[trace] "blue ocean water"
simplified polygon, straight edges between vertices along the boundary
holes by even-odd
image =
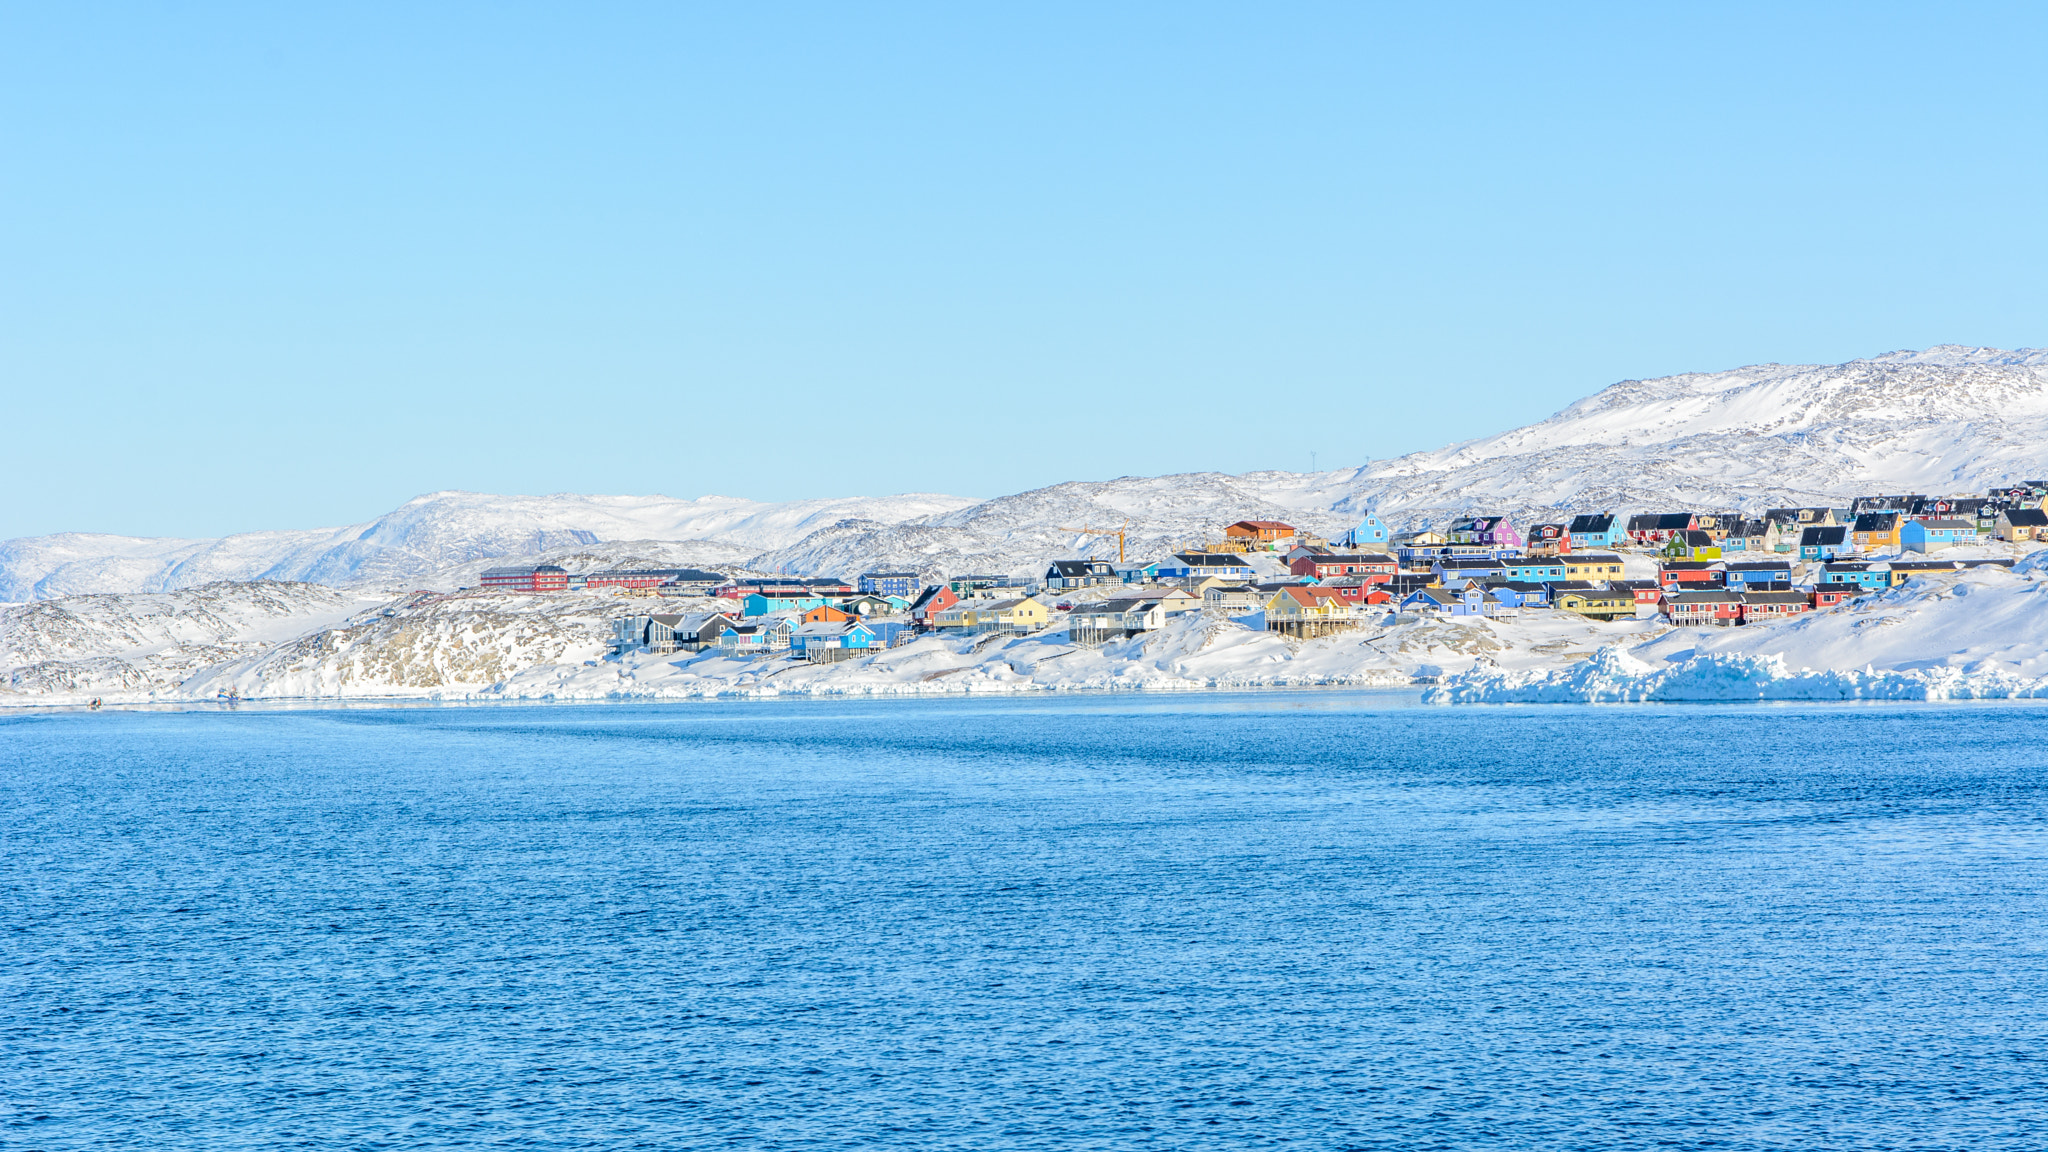
[[[1423,709],[1365,693],[1014,700],[66,714],[0,720],[0,1143],[17,1148],[2034,1149],[2048,1146],[2048,711],[2023,706]]]

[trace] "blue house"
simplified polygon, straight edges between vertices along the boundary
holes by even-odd
[[[836,598],[772,595],[756,592],[746,596],[743,601],[743,617],[755,617],[780,612],[807,612],[812,609],[834,603]]]
[[[1976,522],[1956,519],[1909,520],[1900,530],[1900,543],[1903,550],[1923,553],[1961,545],[1971,545],[1977,543]]]
[[[1880,589],[1891,587],[1891,579],[1888,566],[1866,562],[1836,562],[1826,564],[1820,581],[1823,585],[1834,584],[1853,584],[1863,588]]]
[[[1808,527],[1802,530],[1800,540],[1800,559],[1810,561],[1829,560],[1854,554],[1855,549],[1849,535],[1850,529],[1845,525]]]
[[[1216,576],[1228,580],[1250,579],[1256,572],[1240,553],[1179,553],[1157,565],[1156,576],[1163,580],[1198,580]]]
[[[921,581],[918,573],[909,571],[891,571],[887,572],[868,572],[859,576],[857,586],[860,592],[908,599],[917,595],[921,586]]]
[[[1576,515],[1567,528],[1569,549],[1576,551],[1591,549],[1602,550],[1620,546],[1628,542],[1625,523],[1619,514],[1608,512]]]
[[[1377,516],[1368,510],[1363,520],[1348,533],[1345,542],[1351,548],[1383,547],[1389,542],[1390,538],[1387,528]]]
[[[1547,581],[1565,579],[1567,574],[1564,562],[1556,557],[1515,557],[1504,559],[1500,562],[1505,573],[1505,580],[1512,581],[1541,583]]]
[[[1781,583],[1789,585],[1791,578],[1790,563],[1780,562],[1741,562],[1728,564],[1725,568],[1725,588],[1730,591],[1741,592],[1750,590],[1752,586],[1763,586]]]
[[[1432,567],[1432,572],[1440,583],[1456,580],[1473,581],[1504,580],[1508,578],[1503,561],[1479,557],[1460,558],[1446,557],[1436,561]]]
[[[1489,590],[1503,603],[1518,608],[1535,608],[1547,606],[1550,601],[1550,590],[1546,584],[1521,581],[1511,581],[1487,586]]]

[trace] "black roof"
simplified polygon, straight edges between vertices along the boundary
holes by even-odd
[[[2021,510],[2008,510],[2002,514],[2009,524],[2016,527],[2039,527],[2048,526],[2048,512],[2040,509],[2023,509]]]
[[[1839,525],[1830,527],[1810,526],[1802,530],[1801,546],[1813,546],[1844,543],[1846,539],[1848,528]]]
[[[1688,529],[1692,521],[1693,513],[1641,514],[1632,516],[1628,524],[1628,530],[1632,532],[1643,531],[1671,531]]]
[[[1591,534],[1611,531],[1616,515],[1611,512],[1575,515],[1571,521],[1567,531],[1576,534],[1580,533]]]

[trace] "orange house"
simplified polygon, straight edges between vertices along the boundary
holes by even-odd
[[[828,605],[824,605],[812,609],[805,613],[802,619],[806,623],[833,622],[843,622],[855,619],[852,615],[844,611]]]
[[[1294,537],[1296,533],[1293,527],[1280,522],[1247,520],[1232,524],[1225,529],[1226,540],[1251,544],[1269,544]]]

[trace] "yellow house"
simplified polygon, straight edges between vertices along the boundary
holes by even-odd
[[[1051,616],[1046,605],[1035,599],[1023,598],[994,601],[981,608],[977,617],[977,624],[985,630],[998,629],[1022,632],[1036,631],[1045,627]]]
[[[1636,602],[1632,591],[1593,590],[1584,592],[1573,591],[1560,593],[1553,602],[1553,607],[1594,619],[1608,621],[1635,616]]]
[[[1599,581],[1624,578],[1622,557],[1613,554],[1591,553],[1564,554],[1556,559],[1565,565],[1567,580]]]
[[[1355,626],[1359,612],[1357,606],[1332,590],[1312,585],[1296,585],[1280,589],[1265,603],[1266,629],[1300,637],[1320,636]]]
[[[1867,552],[1884,548],[1896,550],[1901,547],[1901,528],[1904,517],[1897,510],[1860,513],[1854,520],[1852,528],[1852,538],[1859,551]]]

